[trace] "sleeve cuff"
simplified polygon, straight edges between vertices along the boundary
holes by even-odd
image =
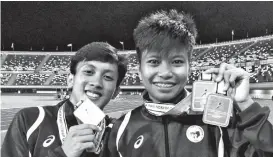
[[[238,124],[238,128],[243,129],[247,127],[253,126],[254,125],[258,125],[258,123],[263,123],[268,117],[270,113],[270,111],[269,107],[262,107],[256,102],[253,103],[253,104],[246,109],[240,113],[239,112],[240,122]]]
[[[252,118],[256,115],[259,114],[259,113],[262,108],[257,102],[255,102],[252,104],[247,108],[241,112],[240,111],[239,115],[241,118],[241,119],[243,122],[248,120]]]

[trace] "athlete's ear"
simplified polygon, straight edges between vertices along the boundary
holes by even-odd
[[[67,84],[68,88],[72,88],[73,86],[74,79],[74,75],[70,73],[67,78]]]
[[[111,99],[115,99],[115,97],[119,94],[120,90],[120,87],[117,87],[114,92]]]

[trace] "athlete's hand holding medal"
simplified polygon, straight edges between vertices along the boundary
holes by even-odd
[[[100,145],[104,131],[105,127],[105,121],[104,119],[105,115],[102,110],[93,103],[93,102],[88,99],[83,100],[78,103],[75,107],[76,108],[74,112],[75,118],[76,116],[79,124],[80,125],[71,126],[66,136],[63,143],[62,148],[67,156],[70,157],[79,157],[85,149],[89,152],[99,153],[100,149]]]
[[[220,126],[225,127],[229,124],[229,120],[233,110],[233,100],[237,104],[240,110],[243,110],[250,106],[253,102],[249,95],[249,73],[248,73],[242,69],[234,67],[235,66],[228,64],[224,63],[218,68],[212,68],[207,70],[201,74],[201,80],[194,82],[193,87],[192,105],[191,108],[194,111],[203,112],[203,121],[208,124]]]

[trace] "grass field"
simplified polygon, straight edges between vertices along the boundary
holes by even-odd
[[[16,113],[21,109],[27,107],[41,106],[50,105],[55,105],[61,100],[56,100],[54,95],[43,95],[17,94],[10,94],[6,95],[1,95],[1,138],[3,139],[4,134],[13,118],[15,113]],[[123,113],[140,105],[141,105],[142,101],[140,96],[138,95],[127,95],[125,96],[123,95],[113,100],[105,107],[104,111],[109,114],[115,117],[118,117]],[[273,122],[273,101],[271,100],[267,100],[255,99],[255,101],[256,101],[263,106],[268,106],[272,112],[270,113],[269,120],[272,124]],[[2,139],[1,142],[2,144]]]

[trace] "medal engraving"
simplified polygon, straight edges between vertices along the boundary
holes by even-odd
[[[207,100],[207,96],[212,93],[216,93],[217,85],[217,83],[216,82],[208,81],[195,81],[193,85],[193,90],[192,105],[191,107],[193,111],[203,111]]]
[[[207,101],[203,116],[203,122],[208,124],[215,125],[219,126],[224,127],[228,126],[230,118],[231,112],[232,112],[233,102],[231,98],[223,95],[217,94],[211,94],[209,95],[208,96]]]

